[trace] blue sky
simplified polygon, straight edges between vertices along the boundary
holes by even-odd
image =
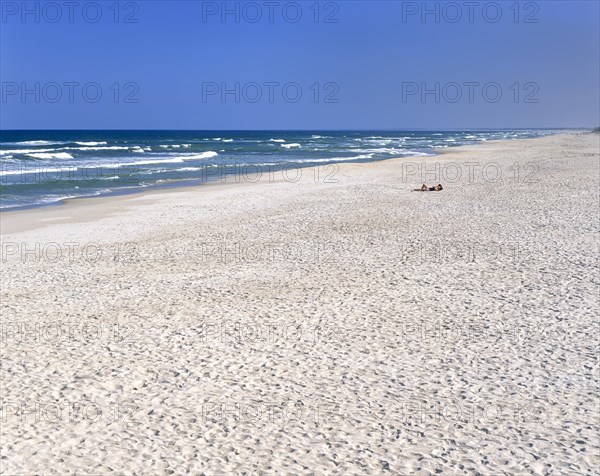
[[[600,1],[476,2],[470,17],[464,2],[426,2],[430,13],[423,17],[422,2],[366,2],[358,1],[318,2],[205,2],[195,1],[81,2],[71,10],[61,2],[2,2],[0,74],[2,83],[1,129],[422,129],[529,127],[597,127],[600,123]],[[222,16],[224,8],[237,12]]]

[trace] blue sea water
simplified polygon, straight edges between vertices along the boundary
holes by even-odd
[[[361,162],[381,160],[393,157],[435,155],[440,149],[492,140],[528,138],[551,134],[556,130],[421,131],[301,131],[225,131],[81,131],[0,131],[0,208],[5,209],[53,204],[65,199],[131,191],[168,184],[203,182],[222,179],[230,174],[246,173],[250,176],[260,170],[270,171],[343,162]]]

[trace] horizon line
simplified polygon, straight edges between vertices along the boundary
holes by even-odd
[[[110,132],[117,131],[140,132],[161,132],[165,131],[180,132],[285,132],[311,132],[315,131],[322,132],[371,132],[375,131],[386,132],[421,131],[473,131],[477,130],[486,131],[517,130],[527,129],[530,130],[592,130],[598,128],[591,126],[577,126],[575,127],[509,127],[487,128],[476,127],[470,128],[466,127],[456,128],[378,128],[358,129],[354,128],[346,129],[129,129],[125,128],[113,129],[101,129],[97,128],[89,129],[80,128],[74,129],[64,129],[60,128],[46,129],[0,129],[0,133],[5,132],[26,132],[49,131],[81,131]]]

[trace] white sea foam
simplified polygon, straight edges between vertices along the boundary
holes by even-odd
[[[60,152],[56,153],[34,153],[26,154],[30,157],[38,159],[45,159],[43,160],[52,159],[60,159],[62,160],[73,159],[73,156],[67,153],[63,152]]]
[[[225,139],[221,142],[227,142],[227,143],[235,141],[232,139]]]
[[[184,159],[177,157],[176,158],[166,159],[147,159],[131,162],[119,162],[115,163],[103,164],[99,167],[108,168],[116,168],[124,166],[143,165],[165,164],[168,163],[182,163]]]
[[[288,149],[291,148],[301,147],[301,144],[296,143],[292,143],[290,144],[281,144],[281,147],[288,148]]]
[[[52,153],[56,154],[61,153],[60,151],[72,150],[79,151],[86,151],[109,150],[130,150],[130,147],[122,146],[91,147],[89,146],[87,147],[64,147],[56,149],[18,149],[0,150],[0,156],[11,155],[26,155],[46,153]]]
[[[195,160],[200,159],[211,158],[219,155],[218,154],[218,153],[214,151],[207,151],[200,154],[194,154],[190,156],[184,156],[187,157],[183,160]]]
[[[107,142],[103,141],[101,142],[75,142],[75,144],[76,144],[84,146],[92,146],[107,145]]]
[[[339,162],[352,161],[356,160],[367,159],[372,159],[375,153],[364,153],[356,156],[346,157],[337,157],[317,159],[305,159],[290,161],[288,162],[295,163],[306,163]],[[388,153],[399,156],[431,156],[436,155],[416,151],[404,150],[396,150]]]
[[[31,140],[33,141],[11,142],[2,143],[2,145],[21,146],[27,146],[48,145],[54,145],[67,144],[67,142],[56,141],[38,140]]]
[[[385,154],[394,155],[409,156],[413,155],[418,156],[426,156],[433,155],[422,152],[415,151],[410,149],[388,148],[369,148],[367,149],[357,149],[352,151],[355,152],[361,153],[380,154]]]
[[[270,141],[271,142],[281,143],[285,143],[286,141],[283,139],[275,139],[271,138]]]
[[[87,164],[83,165],[75,166],[75,170],[85,168],[105,168],[109,169],[114,168],[118,168],[123,166],[146,165],[177,163],[182,163],[191,160],[201,160],[218,156],[217,152],[212,151],[208,151],[200,154],[191,154],[176,156],[171,158],[151,159],[145,159],[129,162],[120,162]],[[25,168],[17,170],[4,170],[0,171],[0,176],[10,175],[25,174],[44,173],[61,172],[65,170],[64,168],[51,168],[45,167],[43,168]],[[62,153],[58,154],[38,154],[45,156],[35,158],[64,158],[62,159],[72,158],[69,154]],[[57,157],[55,156],[64,154],[64,156]]]
[[[405,150],[398,153],[398,154],[402,156],[422,156],[424,157],[435,156],[436,154],[422,152],[416,151]]]
[[[170,144],[166,145],[162,144],[164,145],[159,145],[159,147],[164,148],[187,148],[191,147],[191,144]]]
[[[76,198],[90,197],[95,196],[102,195],[103,193],[107,193],[111,191],[110,189],[101,189],[96,191],[82,194],[75,195],[53,196],[45,196],[36,203],[40,204],[44,204],[58,202],[65,200]]]
[[[199,154],[189,154],[177,156],[171,158],[151,159],[147,159],[131,162],[125,162],[106,164],[99,164],[100,167],[115,168],[122,166],[143,165],[148,165],[172,163],[180,163],[191,160],[201,160],[218,156],[218,153],[213,151],[209,151]]]
[[[395,139],[377,139],[374,138],[365,140],[368,144],[379,145],[383,145],[381,146],[387,145],[393,142],[394,142]]]
[[[84,151],[105,150],[129,150],[130,148],[131,147],[121,146],[107,146],[105,147],[102,146],[98,147],[66,147],[58,150],[75,150]]]
[[[236,164],[226,166],[222,165],[225,172],[230,171],[231,174],[236,173],[240,171],[246,171],[241,168],[248,167],[252,167],[275,166],[280,164],[273,162],[267,162],[247,163],[241,162],[243,163],[234,163]],[[175,171],[180,172],[190,172],[197,171],[206,170],[206,167],[183,167],[179,168],[173,170]],[[208,167],[219,167],[219,165],[212,164]],[[254,172],[254,170],[250,169],[248,171]]]
[[[12,155],[24,154],[35,153],[47,152],[51,152],[55,149],[11,149],[7,150],[0,150],[0,156],[9,154]]]
[[[181,168],[174,169],[176,170],[174,171],[181,172],[196,171],[203,170],[203,167],[183,167]]]

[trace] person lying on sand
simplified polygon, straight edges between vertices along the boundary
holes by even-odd
[[[429,187],[425,184],[424,183],[420,189],[413,189],[413,191],[418,191],[422,192],[429,191],[439,191],[443,190],[443,188],[441,184],[439,184],[434,187]]]

